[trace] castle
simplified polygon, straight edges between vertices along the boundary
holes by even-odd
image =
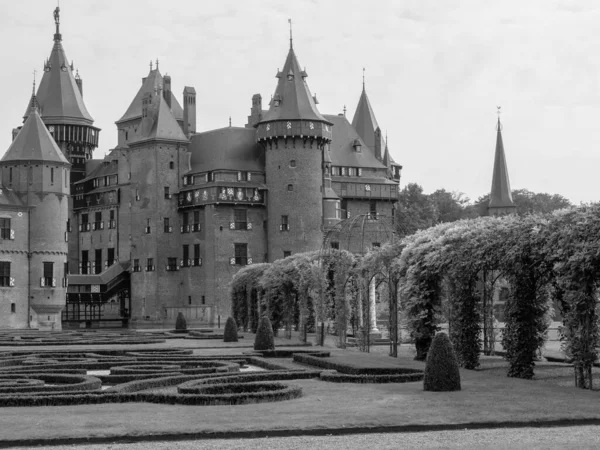
[[[308,86],[307,75],[298,62],[290,35],[289,50],[267,110],[263,108],[261,95],[254,95],[246,126],[196,131],[196,90],[185,86],[180,104],[171,88],[171,78],[152,65],[126,112],[117,121],[118,145],[101,161],[92,158],[100,133],[83,101],[83,81],[67,61],[60,31],[60,8],[54,11],[55,27],[54,44],[38,88],[31,96],[22,127],[13,131],[13,142],[0,162],[1,185],[0,198],[0,327],[55,329],[66,327],[126,326],[143,327],[172,325],[181,311],[190,323],[209,324],[229,315],[228,283],[235,272],[245,265],[273,261],[296,253],[320,249],[326,231],[344,219],[365,213],[374,221],[380,216],[393,217],[402,167],[394,162],[370,104],[364,84],[352,123],[342,114],[322,114]]]

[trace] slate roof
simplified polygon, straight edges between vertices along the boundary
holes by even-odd
[[[162,76],[158,69],[153,69],[144,80],[140,88],[123,116],[116,122],[117,124],[132,119],[141,118],[142,114],[142,99],[146,93],[154,94],[159,88],[159,86],[164,86],[164,81]],[[172,91],[171,100],[171,110],[176,120],[183,120],[183,110]]]
[[[100,164],[96,165],[91,171],[87,172],[87,176],[83,179],[74,184],[79,184],[90,180],[96,178],[110,175],[114,175],[118,174],[118,165],[113,163],[113,160],[109,160],[105,159],[100,161]],[[107,155],[107,159],[108,157],[111,155]],[[114,186],[111,187],[114,189]]]
[[[55,40],[50,57],[45,66],[45,70],[36,95],[40,108],[40,113],[46,123],[61,124],[92,125],[93,119],[87,110],[81,94],[77,85],[60,39],[60,35],[55,35]],[[29,114],[27,110],[24,119]]]
[[[291,46],[282,70],[277,73],[278,82],[275,92],[271,101],[269,110],[264,114],[260,123],[282,120],[301,120],[299,119],[328,122],[319,112],[309,88],[305,80],[307,76],[306,72],[302,70],[292,47]],[[280,100],[279,106],[276,106],[275,100]]]
[[[263,147],[256,143],[256,132],[254,128],[236,127],[227,127],[192,135],[189,147],[191,155],[191,173],[217,170],[265,171],[265,156]]]
[[[375,151],[375,132],[379,127],[365,89],[363,84],[363,89],[359,101],[352,121],[352,125],[368,147]],[[385,145],[380,148],[385,148]]]
[[[2,158],[1,162],[37,161],[52,162],[66,165],[70,164],[54,140],[40,116],[37,107],[33,106],[24,124],[16,137]]]
[[[0,186],[0,206],[7,206],[24,207],[25,203],[15,194],[13,190],[5,187]]]
[[[502,137],[500,121],[498,119],[498,126],[493,173],[489,207],[514,207],[515,205],[513,201],[511,192],[508,172]]]
[[[344,116],[336,115],[325,115],[326,120],[333,124],[332,131],[332,141],[330,145],[332,165],[336,166],[374,168],[383,169],[387,168],[374,156],[373,150],[367,146],[357,132]],[[355,151],[353,145],[357,139],[361,142],[362,147],[360,152]]]
[[[180,127],[166,101],[163,97],[161,93],[152,93],[152,111],[149,111],[148,116],[142,119],[142,125],[139,132],[129,143],[130,146],[136,143],[149,140],[162,140],[188,142],[187,138]],[[145,125],[146,121],[151,121],[148,132],[144,135]]]

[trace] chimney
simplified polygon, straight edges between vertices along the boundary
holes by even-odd
[[[194,87],[185,86],[183,93],[183,100],[184,104],[183,109],[183,130],[184,134],[188,137],[196,132],[196,92]]]
[[[246,128],[251,128],[255,126],[262,118],[262,98],[260,94],[254,94],[252,97],[252,101],[251,114],[248,118],[248,123],[246,124]]]
[[[142,110],[141,133],[142,137],[148,136],[152,128],[155,117],[154,110],[152,103],[152,94],[147,92],[144,95],[142,99]]]
[[[13,128],[12,133],[12,138],[13,142],[15,140],[17,136],[20,131],[21,127],[17,128]]]
[[[172,94],[171,87],[171,78],[170,76],[165,74],[163,78],[164,85],[163,92],[163,96],[169,108],[171,109]]]
[[[381,131],[379,127],[375,130],[375,141],[374,150],[375,156],[380,162],[382,159],[382,145],[381,147],[382,140]]]

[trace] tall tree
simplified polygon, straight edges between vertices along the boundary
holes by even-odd
[[[544,214],[573,205],[567,198],[559,194],[535,193],[526,189],[512,190],[512,198],[517,207],[517,214],[522,215],[537,213]],[[478,199],[475,206],[477,210],[478,215],[482,216],[486,215],[490,196],[487,194]]]
[[[437,221],[434,208],[429,196],[423,193],[423,189],[418,183],[408,183],[399,194],[399,198],[395,221],[398,234],[404,236],[412,234],[418,230],[430,227]]]

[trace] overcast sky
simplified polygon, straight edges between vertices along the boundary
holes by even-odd
[[[234,127],[245,125],[253,93],[261,93],[265,109],[276,85],[275,71],[283,66],[289,46],[288,18],[292,19],[295,50],[301,65],[306,66],[308,86],[318,96],[320,113],[338,114],[346,104],[351,122],[362,88],[362,68],[366,67],[366,87],[377,121],[388,134],[392,157],[403,166],[402,186],[415,181],[428,193],[440,188],[466,193],[473,200],[490,191],[496,129],[496,106],[502,106],[503,137],[512,188],[561,194],[576,203],[600,200],[598,173],[600,169],[600,4],[594,0],[443,0],[326,0],[252,0],[187,1],[183,0],[61,0],[61,27],[64,49],[84,80],[84,102],[101,131],[97,159],[116,145],[116,121],[124,113],[149,70],[149,61],[159,59],[161,73],[171,75],[173,88],[180,101],[184,85],[196,87],[198,132],[226,126],[231,115]],[[20,0],[3,6],[0,24],[4,59],[0,76],[4,102],[0,110],[0,155],[10,146],[12,129],[20,124],[30,95],[33,69],[38,70],[38,80],[53,44],[55,0]]]

